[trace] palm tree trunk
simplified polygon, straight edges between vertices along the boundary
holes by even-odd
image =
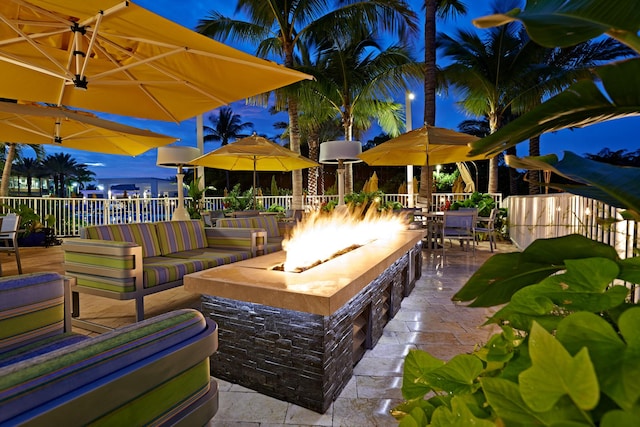
[[[487,193],[498,193],[498,156],[493,156],[489,161],[489,169],[488,186]],[[492,134],[498,130],[499,126],[498,117],[495,111],[493,114],[489,114],[488,116],[490,132]]]
[[[529,194],[531,195],[540,194],[540,187],[539,183],[541,182],[540,175],[540,171],[534,170],[529,170],[527,173],[529,189]],[[540,156],[540,135],[534,137],[529,140],[529,156]]]
[[[318,195],[318,179],[319,167],[313,167],[308,169],[308,195]],[[319,145],[319,138],[315,132],[314,134],[310,136],[308,141],[309,147],[309,158],[317,162],[318,161],[319,151],[318,149]]]
[[[289,121],[290,131],[290,149],[300,155],[300,135],[297,100],[289,97],[288,104]],[[292,173],[292,209],[303,209],[303,183],[302,170],[294,170]]]
[[[0,184],[0,196],[5,197],[9,195],[9,184],[11,173],[12,163],[15,157],[17,144],[13,143],[8,143],[8,151],[6,157],[2,175],[2,180]]]
[[[436,113],[436,22],[437,0],[425,0],[425,26],[424,30],[425,50],[425,54],[424,71],[425,75],[424,86],[424,124],[435,125]],[[422,168],[420,178],[420,186],[418,196],[418,200],[420,204],[430,207],[431,203],[432,183],[432,169],[427,162]]]

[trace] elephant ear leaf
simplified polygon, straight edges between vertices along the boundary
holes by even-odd
[[[522,397],[529,407],[538,412],[550,411],[562,397],[568,396],[575,405],[582,410],[590,410],[596,407],[600,397],[600,390],[595,370],[586,348],[581,349],[573,358],[561,343],[542,327],[534,322],[529,339],[529,348],[532,366],[519,375],[519,380]]]
[[[506,24],[517,20],[523,23],[531,39],[544,47],[565,47],[577,44],[599,36],[606,33],[620,39],[629,39],[629,44],[633,44],[634,37],[638,32],[640,20],[640,10],[637,6],[636,0],[617,0],[614,8],[611,3],[598,0],[567,1],[563,0],[540,0],[533,2],[528,2],[525,10],[515,9],[505,14],[499,14],[478,18],[473,21],[477,27],[486,28]]]

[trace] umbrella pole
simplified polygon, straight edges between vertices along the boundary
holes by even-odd
[[[257,209],[256,198],[256,165],[257,159],[256,161],[256,156],[253,156],[253,191],[252,189],[253,197],[253,210]]]

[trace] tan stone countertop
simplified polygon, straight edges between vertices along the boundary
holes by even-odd
[[[329,315],[335,312],[412,248],[421,240],[424,234],[423,230],[406,230],[400,232],[395,238],[376,240],[331,260],[299,273],[278,271],[271,268],[284,262],[286,252],[278,252],[186,275],[184,279],[184,288],[191,292],[322,315]]]

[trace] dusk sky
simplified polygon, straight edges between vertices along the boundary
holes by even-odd
[[[568,130],[542,135],[541,144],[541,154],[556,153],[560,155],[566,150],[582,155],[586,153],[596,153],[605,147],[613,150],[626,149],[633,151],[640,149],[639,137],[640,118],[626,118],[588,127],[584,129]],[[137,157],[107,155],[71,150],[66,150],[78,163],[86,163],[98,178],[133,177],[157,177],[161,178],[175,176],[175,169],[160,168],[155,166],[157,150],[153,149]],[[234,14],[235,1],[157,0],[134,0],[135,3],[191,29],[214,8],[229,17]],[[196,146],[196,121],[194,117],[179,124],[127,118],[115,115],[97,113],[100,117],[181,138],[179,145]],[[242,121],[254,122],[256,132],[275,137],[278,132],[272,126],[273,121],[287,121],[286,113],[272,116],[264,108],[244,106],[244,100],[232,104],[233,111],[241,116]],[[436,126],[456,129],[459,123],[467,118],[455,105],[455,94],[450,93],[448,98],[438,97]],[[453,21],[439,23],[439,31],[446,31],[461,27],[472,28],[471,19],[488,14],[491,1],[474,0],[465,2],[472,5],[467,16]],[[417,95],[412,105],[412,118],[413,128],[419,127],[423,121],[423,90],[421,85],[412,91]],[[415,58],[423,61],[423,42],[421,34],[416,42]],[[517,146],[518,155],[526,155],[528,148],[526,142]],[[419,15],[424,15],[420,8],[422,0],[410,0]],[[218,147],[218,143],[206,143],[204,151],[208,152]],[[47,144],[46,152],[50,154],[63,150]],[[376,136],[380,131],[375,130],[366,135],[363,142]],[[404,104],[404,93],[399,93],[396,101]],[[208,116],[215,111],[203,114],[205,124],[210,125]],[[240,48],[248,53],[255,54],[254,48]],[[24,155],[33,156],[26,148]]]

